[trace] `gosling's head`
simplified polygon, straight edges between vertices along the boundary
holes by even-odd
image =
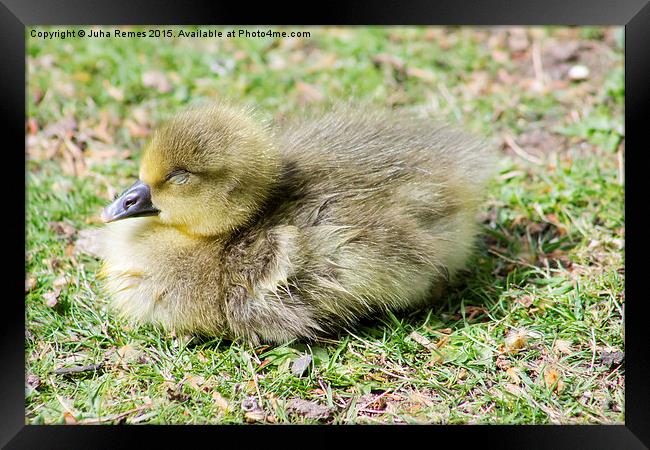
[[[104,222],[148,215],[157,215],[159,221],[192,235],[213,236],[231,232],[247,222],[256,212],[269,194],[279,173],[278,155],[267,129],[253,120],[247,112],[227,105],[222,104],[190,109],[181,113],[155,130],[150,140],[146,145],[142,156],[138,181],[103,211]]]

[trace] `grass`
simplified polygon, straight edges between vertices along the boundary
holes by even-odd
[[[262,39],[112,38],[28,39],[26,318],[26,423],[76,423],[497,423],[520,424],[624,422],[624,238],[622,29],[596,28],[368,28],[309,28],[310,38]],[[157,121],[187,104],[223,95],[255,105],[262,115],[278,118],[302,106],[353,98],[390,107],[432,111],[490,139],[503,153],[481,213],[483,227],[477,250],[461,282],[432,309],[378,318],[329,340],[253,348],[239,343],[169,334],[149,327],[135,327],[110,315],[107,296],[95,276],[100,262],[82,250],[84,230],[96,226],[101,208],[137,176],[138,150]],[[101,369],[65,375],[53,373],[59,368],[102,363]],[[591,71],[585,80],[570,80],[566,75],[572,65],[585,65]]]

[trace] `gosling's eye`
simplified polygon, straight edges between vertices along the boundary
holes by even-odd
[[[180,185],[185,184],[189,181],[190,175],[186,172],[182,172],[184,173],[179,173],[169,178],[169,182],[175,184]]]

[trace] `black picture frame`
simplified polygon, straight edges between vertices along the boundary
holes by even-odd
[[[240,445],[256,445],[254,438],[264,438],[265,442],[299,446],[312,445],[318,434],[341,434],[346,442],[359,432],[364,447],[396,437],[408,446],[416,436],[426,445],[483,448],[564,448],[579,449],[650,448],[650,391],[648,384],[650,369],[650,354],[644,332],[648,317],[641,276],[646,239],[643,230],[643,131],[650,107],[650,8],[647,0],[547,0],[543,2],[528,0],[456,0],[452,2],[419,1],[403,2],[328,2],[316,5],[267,3],[255,5],[220,2],[133,0],[94,1],[0,0],[0,79],[2,84],[0,104],[5,155],[12,159],[4,167],[5,172],[2,205],[3,228],[9,241],[3,299],[4,323],[0,326],[2,365],[0,371],[0,444],[10,449],[119,448],[166,443],[165,448],[177,440],[187,445],[228,446],[226,436]],[[25,192],[17,186],[26,179],[17,168],[26,161],[20,159],[18,148],[25,145],[25,115],[26,27],[34,25],[111,24],[269,24],[426,25],[608,25],[625,26],[625,126],[626,130],[625,189],[626,237],[633,244],[626,246],[625,315],[626,354],[625,425],[563,426],[410,426],[320,427],[312,426],[222,427],[160,426],[102,427],[25,425],[24,372],[25,362],[24,347],[25,327],[24,304],[19,302],[23,271],[15,261],[24,257],[25,223],[19,213],[25,210]],[[209,444],[201,444],[196,433],[205,434]]]

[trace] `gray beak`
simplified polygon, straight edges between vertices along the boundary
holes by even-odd
[[[160,211],[154,207],[151,201],[151,194],[149,186],[138,180],[113,202],[104,209],[102,213],[102,220],[106,223],[131,217],[139,217],[157,215]]]

